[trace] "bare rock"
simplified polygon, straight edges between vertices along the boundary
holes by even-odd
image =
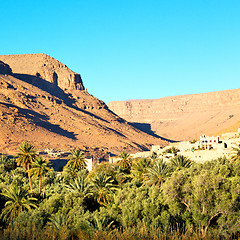
[[[92,152],[97,157],[103,150],[94,148],[101,146],[115,154],[117,154],[124,149],[132,152],[149,149],[152,144],[164,146],[168,143],[161,139],[147,134],[136,129],[126,122],[122,120],[108,109],[104,102],[89,94],[84,88],[80,75],[68,69],[65,65],[54,59],[44,54],[29,54],[24,55],[0,55],[0,59],[11,66],[14,73],[10,76],[1,75],[0,80],[0,136],[8,136],[8,140],[5,138],[0,138],[0,152],[4,152],[15,153],[19,145],[23,141],[28,141],[33,143],[39,151],[49,147],[66,151],[83,146],[89,146],[88,153]],[[62,88],[62,92],[58,87]]]
[[[37,81],[37,78],[41,78],[64,90],[83,90],[85,89],[81,78],[80,74],[71,71],[68,67],[57,60],[45,54],[23,54],[19,55],[0,55],[0,59],[6,63],[11,66],[13,73],[21,74],[25,74],[35,76]]]

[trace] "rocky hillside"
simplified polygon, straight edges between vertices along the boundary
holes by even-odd
[[[19,78],[23,78],[30,77],[24,75],[29,75],[33,77],[37,77],[45,80],[50,82],[53,86],[57,86],[64,90],[71,90],[73,89],[84,90],[84,88],[80,74],[78,74],[72,71],[65,65],[53,58],[45,54],[22,54],[20,55],[1,55],[0,58],[3,62],[11,66],[13,72],[18,75]]]
[[[111,110],[128,121],[136,123],[140,127],[147,127],[157,134],[169,139],[176,140],[188,140],[196,138],[203,134],[213,135],[223,129],[226,129],[237,124],[240,118],[240,89],[236,89],[234,90],[230,90],[206,93],[167,97],[153,100],[138,100],[110,102],[108,105]]]
[[[77,146],[86,151],[101,151],[117,153],[124,149],[132,152],[148,148],[153,144],[167,144],[161,138],[157,138],[146,134],[140,131],[108,109],[104,102],[90,95],[84,88],[80,75],[68,69],[65,65],[50,57],[44,54],[31,54],[29,55],[0,55],[0,99],[0,152],[10,153],[15,151],[22,141],[29,141],[34,143],[40,151],[48,147],[66,151]]]

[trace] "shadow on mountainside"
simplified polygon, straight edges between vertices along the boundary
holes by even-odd
[[[28,109],[24,109],[12,104],[11,104],[0,102],[1,105],[5,105],[8,108],[12,107],[18,109],[19,114],[27,119],[30,119],[32,123],[33,123],[37,126],[41,127],[49,131],[65,137],[75,140],[77,139],[74,133],[63,129],[58,125],[48,122],[49,118],[48,116],[44,115]]]
[[[173,143],[174,142],[179,142],[174,140],[173,140],[162,137],[158,135],[154,132],[151,129],[151,125],[147,123],[130,122],[129,122],[129,124],[138,129],[154,137],[159,138],[166,141]]]
[[[133,142],[133,144],[134,144],[143,151],[149,151],[149,147],[148,149],[146,146],[138,144],[139,143]]]
[[[25,74],[20,74],[16,73],[12,76],[20,80],[28,83],[33,85],[33,86],[37,87],[42,90],[49,93],[49,94],[60,99],[69,107],[82,112],[91,116],[99,120],[109,123],[108,121],[96,115],[91,112],[81,109],[77,106],[75,105],[76,101],[75,99],[71,98],[69,94],[65,93],[62,89],[55,84],[48,81],[37,76]]]
[[[42,90],[62,100],[67,106],[74,107],[76,107],[72,105],[76,102],[74,99],[69,98],[69,95],[67,94],[60,88],[55,84],[48,81],[37,76],[25,74],[22,74],[14,73],[13,76],[14,77],[18,79],[33,85],[33,86],[37,87]]]

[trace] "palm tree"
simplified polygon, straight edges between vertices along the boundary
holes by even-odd
[[[53,225],[55,229],[60,230],[61,230],[61,228],[65,227],[67,228],[69,224],[69,220],[68,220],[67,216],[66,216],[61,213],[56,213],[58,214],[53,214],[49,219],[52,225],[52,227]]]
[[[67,215],[57,212],[59,213],[53,214],[49,219],[49,223],[51,227],[52,225],[51,233],[52,239],[70,239],[70,219]]]
[[[1,164],[5,164],[7,162],[8,158],[8,157],[9,156],[2,154],[0,158],[0,162]]]
[[[48,159],[44,159],[43,157],[37,157],[39,158],[35,158],[33,164],[31,166],[30,173],[34,175],[36,180],[38,177],[39,179],[39,193],[40,195],[41,191],[42,178],[47,171],[51,171],[51,168],[49,167],[50,163]]]
[[[19,215],[23,210],[29,210],[32,208],[37,208],[36,204],[34,204],[34,201],[38,201],[36,200],[38,199],[31,197],[29,192],[26,188],[22,188],[21,186],[14,185],[4,190],[6,191],[0,194],[4,196],[9,200],[5,203],[5,207],[3,210],[1,216],[2,216],[4,221],[8,219],[12,221],[15,217]]]
[[[167,164],[161,159],[158,159],[151,167],[147,168],[147,171],[145,175],[145,183],[151,185],[158,185],[158,186],[162,184],[167,176],[171,173],[169,173],[169,168]]]
[[[105,217],[101,218],[97,216],[94,216],[94,228],[101,231],[108,230],[110,229],[114,222],[115,221],[108,222],[108,219]]]
[[[36,152],[35,147],[31,144],[27,142],[23,142],[21,146],[19,148],[18,158],[16,159],[18,167],[20,165],[27,170],[28,174],[29,181],[31,192],[32,190],[31,176],[30,171],[30,166],[33,162],[37,155]]]
[[[179,149],[175,148],[177,147],[172,146],[172,147],[167,149],[163,152],[164,154],[169,153],[173,153],[174,155],[178,154],[176,153],[179,152]]]
[[[150,159],[154,161],[158,158],[158,154],[156,152],[152,152],[151,157],[150,155]]]
[[[230,157],[231,160],[235,161],[240,160],[240,145],[239,145],[235,147],[233,147],[233,151]]]
[[[3,154],[2,154],[0,158],[0,164],[3,164],[4,168],[6,171],[10,171],[16,168],[16,163],[15,159]]]
[[[83,200],[89,196],[92,195],[92,185],[86,180],[86,176],[79,176],[73,181],[75,182],[65,185],[65,186],[68,191],[75,193]]]
[[[91,179],[92,188],[92,192],[95,198],[99,204],[105,206],[111,201],[112,195],[117,189],[117,185],[114,184],[114,180],[111,176],[107,176],[104,172],[101,172],[97,174]]]
[[[132,162],[132,159],[130,158],[130,154],[124,151],[122,151],[119,156],[120,158],[120,160],[118,162],[119,166],[125,169],[125,170],[129,170],[131,166]]]
[[[131,175],[133,179],[137,179],[141,181],[144,179],[144,176],[148,167],[150,166],[151,162],[151,160],[146,158],[139,158],[141,159],[137,159],[133,162],[131,170]]]
[[[184,168],[188,168],[192,165],[192,161],[189,158],[182,155],[178,155],[170,159],[172,166],[176,169]]]
[[[83,169],[86,168],[87,164],[86,165],[86,160],[83,152],[79,149],[75,149],[75,151],[74,149],[69,157],[68,163],[67,163],[65,167],[68,168],[72,169],[74,171],[78,171]]]

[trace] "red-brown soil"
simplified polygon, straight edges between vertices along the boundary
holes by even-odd
[[[0,55],[0,60],[5,63],[4,70],[9,65],[13,73],[0,72],[0,152],[9,153],[14,153],[22,141],[29,141],[35,145],[39,151],[48,148],[54,148],[58,150],[68,151],[72,148],[78,147],[83,150],[90,151],[100,151],[118,153],[124,149],[133,152],[149,148],[153,144],[167,145],[166,141],[149,135],[135,128],[126,121],[110,111],[103,101],[99,100],[88,93],[84,88],[80,75],[71,71],[65,65],[50,57],[44,54],[32,54],[28,55]]]

